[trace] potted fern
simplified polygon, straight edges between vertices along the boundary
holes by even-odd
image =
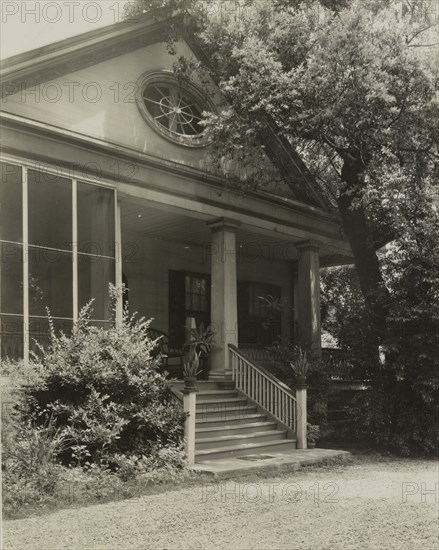
[[[319,439],[320,435],[320,426],[307,423],[307,447],[311,449],[315,448],[317,439]]]
[[[185,385],[185,389],[195,389],[197,377],[201,372],[199,368],[200,356],[200,352],[197,352],[195,347],[193,345],[186,354],[184,359],[183,374]]]
[[[298,354],[295,360],[289,363],[295,375],[296,387],[298,389],[306,387],[306,379],[309,368],[309,363],[306,352],[299,347],[298,350]]]
[[[198,355],[197,374],[203,373],[207,376],[207,363],[208,357],[214,346],[215,333],[209,325],[206,329],[202,323],[199,328],[194,328],[190,329],[188,340],[184,346],[184,349],[188,357],[193,357],[194,353]]]

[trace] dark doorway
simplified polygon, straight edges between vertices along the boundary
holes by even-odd
[[[276,286],[263,283],[243,281],[238,281],[238,337],[240,345],[248,345],[265,347],[272,345],[277,338],[281,335],[281,315],[280,311],[271,311],[264,299],[271,297],[277,300],[281,300],[281,288]]]

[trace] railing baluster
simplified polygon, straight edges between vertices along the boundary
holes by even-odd
[[[269,410],[272,414],[273,412],[273,405],[274,401],[273,388],[274,388],[273,384],[271,384],[270,389],[270,408]]]
[[[245,393],[252,399],[258,403],[291,429],[297,430],[297,402],[293,395],[287,391],[279,384],[256,366],[253,362],[240,355],[235,349],[229,347],[229,356],[232,374],[232,379],[235,383],[237,388]],[[261,354],[256,351],[251,356],[257,359]]]
[[[280,392],[278,387],[277,392],[277,416],[279,419],[282,415],[282,402],[281,404],[279,397],[280,399]]]
[[[245,363],[241,358],[242,379],[242,383],[241,388],[245,393]]]

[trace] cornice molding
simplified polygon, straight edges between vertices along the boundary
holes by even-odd
[[[22,117],[3,111],[0,115],[0,123],[3,129],[9,128],[44,138],[66,143],[72,146],[101,154],[111,155],[119,159],[138,164],[213,186],[221,193],[230,190],[230,184],[221,177],[193,167],[161,158],[120,145],[49,125],[44,123]],[[246,196],[253,199],[301,213],[321,221],[332,223],[339,223],[338,219],[323,209],[285,197],[277,197],[267,192],[247,192]],[[2,150],[8,153],[8,147],[4,140]],[[14,155],[19,152],[10,152]]]
[[[56,43],[11,57],[0,62],[1,96],[3,98],[20,91],[23,86],[30,87],[65,75],[152,44],[160,42],[165,40],[163,26],[156,21],[144,18],[139,22],[123,22],[75,36]]]

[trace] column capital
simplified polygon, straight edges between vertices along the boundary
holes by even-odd
[[[309,241],[302,241],[298,243],[295,243],[294,247],[295,246],[299,252],[307,250],[314,250],[319,251],[320,247],[318,243],[317,242],[312,240],[307,240]]]
[[[241,222],[234,220],[230,218],[218,218],[208,222],[207,223],[213,233],[214,232],[224,230],[236,232],[240,226]]]

